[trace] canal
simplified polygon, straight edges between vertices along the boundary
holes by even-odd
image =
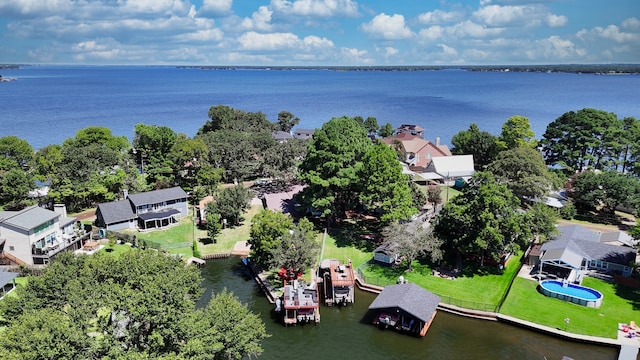
[[[225,288],[233,293],[254,312],[260,314],[271,337],[263,342],[264,352],[260,359],[465,359],[513,359],[560,360],[564,355],[575,359],[617,359],[618,349],[567,341],[517,327],[496,322],[466,318],[439,311],[427,335],[423,338],[415,338],[379,329],[362,321],[369,305],[377,295],[357,290],[354,306],[342,307],[320,307],[321,322],[316,325],[285,327],[275,318],[273,307],[246,273],[237,256],[224,259],[210,260],[202,269],[206,291],[199,305],[205,305],[213,293]]]

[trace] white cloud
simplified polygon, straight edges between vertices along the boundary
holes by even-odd
[[[539,40],[532,44],[532,48],[526,51],[525,53],[528,59],[539,61],[551,59],[554,61],[574,61],[578,59],[584,58],[587,54],[586,50],[577,46],[571,41],[555,35],[547,38]]]
[[[368,51],[355,48],[344,47],[340,49],[340,54],[339,56],[342,63],[347,65],[352,64],[369,64],[373,63],[373,59],[368,56]]]
[[[567,17],[565,16],[560,16],[552,14],[549,14],[546,19],[546,23],[551,27],[561,27],[565,25],[568,21]]]
[[[69,12],[73,7],[72,0],[12,0],[0,2],[0,12],[5,17],[30,18],[36,16],[62,14]]]
[[[528,5],[516,6],[508,5],[504,6],[496,5],[490,5],[481,7],[473,13],[473,18],[478,22],[491,27],[537,27],[544,23],[548,24],[555,27],[564,25],[567,21],[566,17],[552,14],[546,7],[539,5]]]
[[[639,31],[640,29],[640,20],[634,17],[626,19],[622,22],[622,28],[629,31]]]
[[[198,30],[194,32],[181,34],[175,36],[174,39],[179,42],[208,42],[213,41],[217,42],[222,40],[224,36],[223,32],[219,29],[215,29]]]
[[[266,6],[260,6],[258,10],[252,14],[252,17],[243,19],[240,25],[243,30],[271,31],[274,28],[271,22],[273,11]]]
[[[292,33],[272,33],[264,34],[251,31],[241,35],[238,40],[241,45],[242,49],[255,51],[256,50],[271,50],[290,49],[295,47],[300,41],[299,37]]]
[[[381,13],[375,17],[369,22],[361,25],[362,30],[367,33],[376,38],[379,38],[387,40],[394,40],[407,39],[412,37],[415,35],[407,26],[403,15],[395,14],[391,16]]]
[[[204,0],[201,9],[201,14],[206,15],[222,15],[230,13],[232,8],[233,0]]]
[[[482,38],[491,37],[499,35],[506,30],[503,28],[492,28],[484,26],[471,21],[465,21],[452,26],[446,28],[445,32],[449,35],[455,38]]]
[[[455,22],[463,20],[464,13],[459,11],[453,11],[449,12],[437,9],[435,11],[423,13],[418,16],[418,22],[423,25],[430,25]]]
[[[358,7],[357,3],[351,0],[296,0],[292,1],[286,0],[271,0],[270,6],[274,11],[289,15],[307,16],[316,17],[335,17],[339,16],[344,17],[354,17],[358,15]]]
[[[421,29],[418,34],[421,43],[428,42],[434,42],[441,38],[443,35],[445,30],[442,26],[436,25],[425,29]]]

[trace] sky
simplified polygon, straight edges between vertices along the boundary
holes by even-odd
[[[640,0],[342,0],[0,0],[0,64],[93,64],[297,66],[476,65],[640,63]]]

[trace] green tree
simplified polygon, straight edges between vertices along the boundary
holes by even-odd
[[[193,189],[197,184],[197,180],[196,176],[201,167],[207,163],[208,152],[208,148],[202,139],[191,139],[183,134],[179,134],[173,146],[167,155],[169,161],[174,172],[174,177],[180,186],[189,191]]]
[[[57,144],[55,145],[48,145],[38,150],[34,156],[34,168],[36,179],[43,181],[54,181],[58,173],[58,168],[63,161],[62,146]]]
[[[282,247],[282,236],[293,228],[293,221],[291,217],[280,212],[275,212],[268,209],[263,209],[253,217],[250,229],[250,239],[247,241],[251,248],[251,256],[253,261],[261,265],[266,266],[272,264],[273,252],[276,248]]]
[[[288,111],[282,111],[278,113],[278,120],[277,122],[279,130],[286,132],[290,132],[293,127],[299,123],[300,119],[290,112]]]
[[[0,200],[12,208],[22,208],[27,202],[29,198],[29,192],[35,188],[35,183],[33,177],[28,173],[18,167],[16,167],[4,173],[0,178]]]
[[[21,168],[26,170],[34,155],[34,151],[30,144],[25,140],[12,135],[13,136],[5,136],[0,138],[0,171],[5,170],[5,171],[14,168]]]
[[[531,128],[530,123],[528,118],[521,116],[511,116],[502,126],[502,132],[498,140],[499,146],[503,149],[513,149],[519,147],[526,147],[535,148],[537,145],[537,140],[535,140],[535,134]]]
[[[221,190],[216,196],[216,201],[207,204],[207,213],[218,213],[220,216],[223,222],[232,227],[239,225],[244,220],[243,215],[249,207],[249,202],[253,195],[251,190],[245,188],[241,185],[238,185],[226,188]]]
[[[380,128],[378,124],[377,120],[375,117],[369,116],[364,122],[364,126],[370,136],[376,134]]]
[[[179,136],[170,128],[166,126],[148,125],[140,123],[135,125],[134,131],[134,135],[132,143],[133,147],[132,151],[135,161],[143,173],[147,174],[149,183],[155,183],[157,180],[171,175],[172,171],[172,164],[168,157]]]
[[[185,266],[182,261],[153,251],[134,250],[114,257],[102,252],[89,257],[62,253],[44,271],[42,276],[31,278],[27,285],[16,290],[16,296],[3,300],[0,304],[0,314],[9,322],[0,341],[0,354],[17,354],[19,359],[96,359],[100,358],[143,359],[155,358],[178,359],[200,359],[241,358],[261,352],[260,341],[268,336],[260,319],[225,291],[213,297],[205,309],[196,309],[196,303],[204,292],[198,285],[203,281],[198,269]]]
[[[532,236],[540,242],[543,242],[553,237],[558,231],[555,225],[559,219],[559,214],[555,209],[541,202],[536,202],[527,208],[525,219],[526,223],[529,227]]]
[[[487,165],[493,161],[499,151],[498,142],[498,138],[485,131],[481,131],[475,123],[472,123],[468,130],[460,131],[452,137],[452,142],[453,146],[452,153],[458,155],[473,155],[474,163],[475,170],[482,170]]]
[[[433,204],[433,206],[434,210],[437,206],[443,202],[442,197],[442,190],[440,186],[438,185],[429,185],[427,188],[427,201]]]
[[[215,212],[211,212],[207,211],[205,216],[206,218],[206,227],[207,235],[211,241],[215,241],[217,237],[221,232],[223,227],[220,214]]]
[[[540,198],[546,196],[549,192],[555,186],[554,181],[558,178],[549,171],[541,154],[533,148],[526,146],[521,146],[500,152],[494,161],[487,166],[487,171],[491,172],[499,182],[506,185],[512,193],[521,200]]]
[[[290,230],[285,232],[281,238],[280,242],[280,246],[275,246],[271,251],[272,260],[271,265],[275,267],[282,267],[286,269],[291,270],[294,274],[303,273],[313,265],[317,259],[320,248],[320,244],[317,239],[317,235],[313,229],[313,224],[305,218],[301,218],[297,225]]]
[[[407,220],[418,211],[414,205],[408,176],[402,173],[402,167],[397,158],[396,152],[389,146],[382,142],[378,142],[370,148],[364,156],[362,161],[363,165],[361,168],[359,176],[363,182],[363,188],[360,194],[360,199],[368,208],[373,209],[377,208],[382,210],[381,222],[386,223],[392,221],[403,220]]]
[[[412,271],[412,265],[413,261],[423,256],[429,255],[429,259],[434,263],[441,259],[443,254],[441,249],[442,241],[436,237],[430,227],[426,227],[424,222],[413,222],[401,224],[397,222],[392,222],[383,229],[382,234],[384,239],[383,244],[390,248],[394,249],[407,265],[408,271]]]
[[[243,132],[270,132],[275,129],[274,125],[266,119],[266,115],[261,112],[248,112],[241,110],[234,109],[224,105],[217,105],[210,108],[208,112],[209,120],[199,129],[197,134],[200,135],[213,131],[224,130],[231,130]]]
[[[16,325],[8,327],[2,334],[0,338],[0,351],[3,359],[10,360],[14,359],[35,360],[81,359],[86,358],[87,350],[92,342],[80,326],[71,319],[67,313],[60,309],[43,308],[27,312],[19,316],[15,321]]]
[[[303,192],[303,199],[331,223],[335,218],[343,219],[347,210],[355,208],[358,202],[358,197],[362,179],[358,175],[363,165],[362,159],[372,145],[363,127],[354,119],[346,117],[332,119],[315,132],[313,138],[309,143],[307,155],[300,166],[300,178],[308,185]]]
[[[276,143],[272,146],[267,148],[260,158],[260,175],[267,178],[280,179],[286,181],[290,181],[296,179],[298,167],[306,155],[307,149],[307,141],[302,139],[293,139],[280,143]]]
[[[636,200],[640,193],[640,182],[635,178],[628,175],[618,173],[612,170],[600,172],[587,171],[574,175],[570,182],[569,194],[578,208],[583,211],[589,211],[596,210],[601,207],[606,212],[613,213],[618,206],[637,208]]]
[[[385,123],[378,131],[378,135],[383,138],[389,137],[393,135],[394,129],[391,123]]]
[[[581,172],[588,167],[602,169],[609,159],[608,145],[610,134],[615,133],[614,129],[620,125],[615,114],[599,110],[586,108],[576,112],[572,111],[565,113],[547,126],[545,133],[541,142],[546,163],[552,166],[557,165],[562,167],[568,175],[576,172]]]
[[[530,238],[524,216],[519,210],[519,201],[505,185],[499,185],[489,172],[479,172],[474,174],[467,185],[462,189],[462,193],[444,205],[443,210],[432,220],[435,236],[443,240],[446,248],[460,256],[464,254],[481,256],[483,266],[483,257],[488,256],[497,261],[503,253],[516,251],[526,244]]]

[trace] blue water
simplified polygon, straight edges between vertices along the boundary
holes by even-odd
[[[587,300],[597,300],[602,296],[598,292],[592,289],[580,286],[572,285],[574,284],[568,284],[565,288],[562,282],[554,281],[544,281],[540,284],[542,286],[550,291],[571,296],[582,299]]]
[[[59,144],[78,130],[90,126],[105,126],[111,128],[114,134],[132,137],[135,123],[165,125],[192,137],[206,121],[208,108],[221,104],[248,111],[262,111],[270,121],[276,121],[278,113],[284,109],[301,118],[300,128],[317,128],[334,116],[375,116],[380,125],[389,122],[395,126],[405,123],[416,123],[427,129],[424,137],[433,141],[437,136],[447,145],[455,133],[468,128],[471,123],[477,123],[481,129],[499,135],[502,125],[511,115],[527,116],[538,139],[542,137],[547,125],[565,112],[589,107],[614,112],[621,118],[629,116],[640,117],[640,104],[637,100],[640,78],[637,74],[609,76],[585,74],[491,72],[471,72],[459,70],[404,72],[345,72],[322,70],[208,70],[134,66],[27,66],[17,70],[3,69],[0,74],[5,77],[16,77],[17,81],[0,83],[0,136],[15,135],[28,141],[36,149],[49,144]]]

